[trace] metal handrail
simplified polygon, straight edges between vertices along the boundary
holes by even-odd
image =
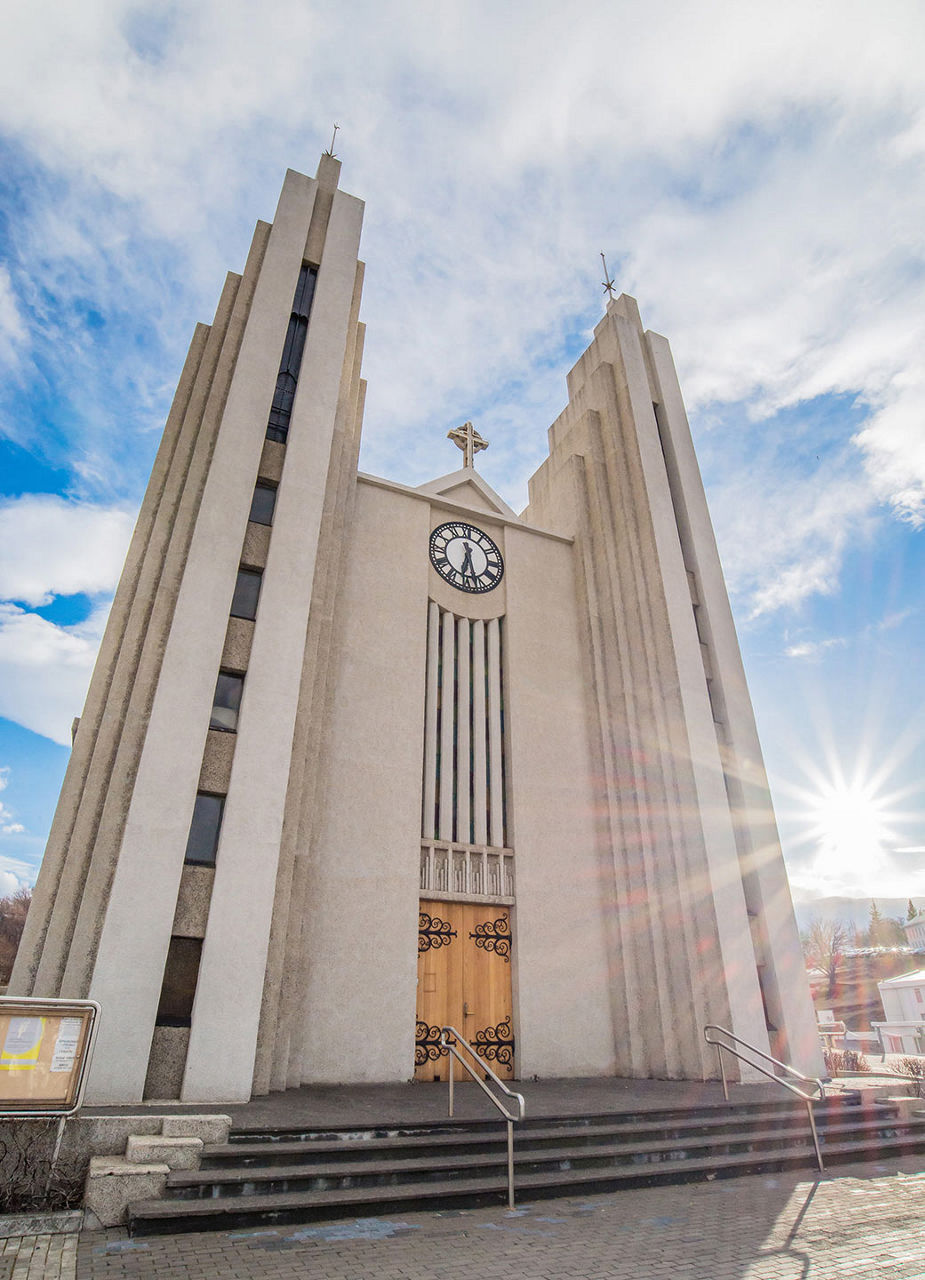
[[[448,1050],[506,1119],[507,1131],[508,1207],[514,1209],[513,1125],[515,1121],[524,1120],[526,1107],[525,1100],[521,1094],[509,1089],[455,1027],[448,1025],[441,1028],[440,1047]],[[518,1101],[518,1115],[512,1114],[487,1086],[481,1076],[484,1071],[505,1095]],[[450,1062],[449,1077],[449,1117],[454,1116],[454,1068]],[[457,1050],[457,1044],[462,1045],[478,1063],[478,1075]],[[455,1037],[452,1042],[446,1039],[448,1033]]]
[[[826,1098],[825,1085],[821,1079],[804,1075],[795,1068],[778,1060],[727,1029],[714,1024],[704,1026],[704,1040],[717,1049],[724,1099],[729,1102],[728,1089],[723,1054],[724,1050],[797,1096],[806,1104],[808,1117],[819,1170],[824,1172],[824,1167],[812,1105],[814,1101]],[[805,1092],[790,1081],[768,1070],[758,1062],[752,1060],[736,1046],[741,1046],[755,1056],[787,1073],[792,1077],[805,1083],[815,1085],[818,1091],[817,1095]],[[715,1037],[717,1033],[733,1043],[724,1043]]]

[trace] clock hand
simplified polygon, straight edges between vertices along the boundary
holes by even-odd
[[[471,555],[471,547],[469,543],[464,541],[464,555],[461,568],[461,574],[466,575],[475,576]]]

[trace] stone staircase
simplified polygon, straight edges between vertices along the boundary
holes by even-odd
[[[140,1115],[82,1117],[83,1126],[89,1130],[86,1140],[91,1152],[97,1143],[110,1153],[121,1143],[123,1150],[120,1154],[91,1154],[85,1183],[83,1205],[88,1225],[106,1227],[120,1225],[126,1220],[130,1204],[143,1197],[162,1198],[171,1170],[198,1171],[205,1144],[224,1145],[229,1140],[231,1121],[227,1115],[159,1115],[152,1113]]]
[[[131,1203],[128,1216],[132,1234],[220,1229],[503,1203],[507,1195],[505,1126],[497,1121],[443,1121],[401,1126],[301,1130],[231,1131],[228,1142],[204,1144],[199,1169],[170,1171],[160,1196]],[[805,1107],[783,1100],[603,1114],[532,1118],[517,1124],[515,1132],[515,1186],[518,1202],[671,1182],[727,1177],[799,1167],[815,1173],[816,1165]],[[921,1105],[896,1100],[880,1105],[867,1095],[846,1095],[817,1103],[814,1112],[827,1171],[842,1161],[873,1161],[888,1155],[925,1152],[925,1121],[914,1113]]]

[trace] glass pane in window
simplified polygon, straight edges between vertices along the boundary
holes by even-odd
[[[282,442],[286,440],[296,386],[300,371],[317,274],[316,268],[303,265],[299,276],[279,370],[276,389],[268,423],[267,438]]]
[[[214,865],[223,811],[224,796],[205,793],[199,793],[196,798],[193,816],[189,833],[185,857],[187,863],[202,865]]]
[[[209,728],[235,732],[243,687],[243,676],[220,671],[217,682]]]
[[[202,939],[173,936],[170,941],[156,1021],[158,1025],[177,1026],[190,1026],[194,998],[201,958]]]
[[[239,569],[231,609],[231,616],[251,619],[255,618],[262,574],[259,570]]]
[[[276,489],[272,486],[258,483],[255,488],[249,517],[251,521],[271,526],[274,511],[276,496]]]

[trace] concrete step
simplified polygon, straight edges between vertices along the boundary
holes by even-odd
[[[439,1122],[405,1127],[374,1126],[313,1131],[283,1130],[246,1135],[231,1133],[231,1142],[206,1146],[201,1170],[170,1172],[160,1197],[141,1200],[130,1207],[132,1232],[216,1229],[265,1222],[284,1222],[499,1202],[506,1197],[506,1130],[497,1120],[490,1123]],[[536,1118],[515,1129],[515,1183],[518,1199],[769,1171],[795,1166],[813,1169],[815,1160],[805,1106],[786,1101],[782,1104],[727,1105],[668,1112],[645,1112],[641,1121],[626,1114]],[[840,1161],[876,1159],[886,1154],[925,1151],[925,1123],[898,1110],[832,1099],[813,1109],[827,1167]]]
[[[377,1131],[344,1133],[340,1138],[302,1136],[300,1140],[239,1142],[208,1146],[203,1150],[202,1169],[217,1169],[231,1165],[243,1167],[277,1164],[291,1165],[323,1159],[329,1162],[414,1158],[432,1150],[488,1154],[506,1146],[505,1126],[496,1121],[491,1131],[468,1132],[461,1129],[449,1134],[442,1125],[425,1132],[397,1135]],[[809,1127],[804,1106],[788,1111],[777,1110],[743,1115],[727,1110],[712,1119],[696,1118],[688,1122],[673,1120],[667,1123],[651,1119],[644,1124],[625,1123],[622,1119],[607,1122],[538,1125],[518,1124],[515,1129],[518,1150],[536,1150],[568,1143],[592,1145],[601,1141],[624,1142],[631,1145],[641,1141],[690,1142],[702,1137],[757,1135],[763,1132],[804,1131]],[[815,1113],[820,1135],[845,1123],[858,1123],[856,1109]],[[884,1124],[897,1112],[879,1108],[870,1114],[869,1123]]]
[[[132,1206],[129,1225],[133,1235],[169,1232],[220,1230],[274,1223],[306,1222],[346,1217],[503,1203],[507,1195],[506,1177],[494,1174],[483,1178],[461,1177],[448,1181],[414,1181],[386,1187],[374,1186],[294,1191],[268,1195],[245,1195],[185,1200],[166,1199],[143,1201]],[[661,1183],[732,1177],[796,1167],[812,1168],[812,1148],[807,1144],[772,1153],[753,1153],[600,1168],[575,1168],[520,1174],[514,1178],[518,1202],[574,1194],[585,1194]],[[918,1136],[893,1139],[888,1147],[853,1142],[831,1144],[825,1158],[832,1164],[891,1153],[904,1153],[922,1150],[925,1144]]]
[[[572,1114],[530,1117],[517,1123],[518,1132],[524,1133],[537,1129],[549,1130],[621,1126],[633,1132],[647,1127],[662,1128],[673,1123],[685,1129],[700,1124],[711,1125],[724,1117],[732,1122],[745,1116],[772,1120],[783,1114],[792,1113],[805,1116],[805,1106],[784,1095],[779,1102],[702,1104],[698,1107],[630,1112],[591,1113],[579,1116]],[[476,1140],[479,1134],[492,1136],[498,1132],[499,1118],[494,1116],[479,1120],[446,1118],[401,1126],[334,1126],[322,1129],[300,1129],[287,1127],[231,1131],[227,1144],[234,1146],[268,1145],[280,1143],[337,1143],[347,1140],[426,1140],[434,1134],[452,1135],[461,1134]],[[829,1109],[839,1113],[846,1107],[857,1106],[860,1100],[858,1093],[826,1100],[816,1105],[824,1112]]]
[[[178,1198],[195,1198],[367,1185],[389,1186],[419,1179],[433,1180],[472,1176],[486,1177],[507,1167],[506,1142],[498,1142],[490,1151],[462,1152],[438,1148],[426,1153],[380,1153],[378,1158],[301,1161],[203,1169],[194,1172],[170,1174],[166,1195]],[[515,1140],[515,1168],[517,1172],[537,1172],[556,1167],[603,1167],[726,1156],[744,1153],[766,1153],[805,1147],[812,1156],[811,1135],[805,1120],[801,1129],[759,1130],[689,1139],[682,1144],[673,1139],[626,1142],[565,1143],[561,1136],[553,1147],[538,1147],[527,1138]],[[824,1153],[840,1142],[888,1144],[898,1137],[914,1136],[913,1127],[883,1118],[871,1118],[854,1125],[831,1126],[820,1138]],[[925,1142],[925,1128],[918,1134]]]
[[[118,1225],[125,1221],[128,1207],[142,1197],[163,1197],[169,1172],[168,1166],[162,1162],[144,1164],[121,1157],[93,1156],[90,1160],[84,1195],[83,1208],[105,1227]]]
[[[145,1164],[163,1163],[171,1170],[193,1170],[199,1167],[203,1145],[202,1139],[198,1137],[151,1135],[129,1135],[126,1145],[126,1158],[130,1163]]]

